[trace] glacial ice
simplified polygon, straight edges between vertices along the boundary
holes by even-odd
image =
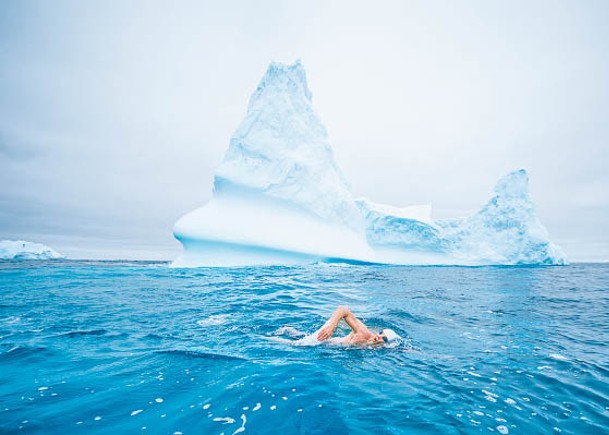
[[[30,260],[34,259],[41,260],[66,258],[51,248],[42,244],[24,241],[1,240],[0,243],[0,260]]]
[[[561,249],[549,242],[547,232],[537,217],[528,194],[528,175],[523,169],[508,174],[497,183],[494,197],[474,215],[464,219],[432,220],[430,204],[400,208],[375,203],[365,198],[354,198],[344,177],[335,161],[325,128],[314,112],[303,66],[298,61],[292,65],[272,63],[250,99],[246,115],[231,138],[225,157],[215,173],[212,199],[205,205],[187,214],[176,222],[173,235],[184,245],[184,251],[173,263],[173,267],[229,266],[306,263],[318,261],[336,261],[399,264],[447,264],[470,265],[501,264],[566,264],[567,260]]]
[[[566,257],[560,248],[548,241],[548,233],[537,217],[528,193],[528,176],[524,168],[510,173],[499,180],[495,188],[495,196],[473,216],[462,219],[431,220],[426,218],[429,214],[418,211],[420,217],[401,211],[407,209],[393,209],[361,200],[360,206],[367,223],[366,230],[368,242],[376,250],[376,262],[403,264],[512,265],[531,264],[563,265],[567,263]]]

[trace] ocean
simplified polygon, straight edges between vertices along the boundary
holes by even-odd
[[[282,267],[171,269],[166,262],[0,261],[0,433],[267,434],[487,434],[609,433],[609,264],[577,264],[560,267],[403,267],[334,264]],[[299,346],[298,338],[319,328],[338,305],[346,305],[373,330],[392,327],[403,339],[394,347]],[[337,335],[349,332],[342,326]]]

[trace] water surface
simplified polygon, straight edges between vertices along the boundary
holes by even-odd
[[[26,261],[0,262],[0,433],[223,433],[390,434],[413,433],[609,433],[609,265],[579,264],[563,267],[394,267],[321,264],[303,267],[171,269],[164,263],[136,262]],[[394,349],[375,349],[297,346],[275,340],[282,327],[289,326],[309,333],[319,328],[339,303],[348,306],[372,328],[392,327],[405,341]]]

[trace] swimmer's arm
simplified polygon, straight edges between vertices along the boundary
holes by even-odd
[[[351,314],[348,308],[341,306],[339,306],[330,318],[326,323],[320,330],[317,336],[318,341],[323,341],[331,337],[333,334],[341,319],[346,318],[350,314]]]
[[[365,325],[349,310],[345,308],[347,313],[344,317],[345,321],[355,334],[367,334],[370,332]]]

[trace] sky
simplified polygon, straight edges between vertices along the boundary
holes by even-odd
[[[172,226],[179,217],[210,200],[214,168],[220,164],[232,134],[244,116],[249,98],[270,62],[303,61],[316,112],[326,126],[336,158],[355,195],[398,206],[432,203],[434,218],[469,216],[491,198],[496,180],[513,169],[526,168],[530,177],[530,192],[542,223],[572,261],[609,261],[609,1],[377,1],[171,1],[3,1],[0,6],[0,239],[18,239],[44,243],[72,258],[175,259],[182,247],[172,236]]]

